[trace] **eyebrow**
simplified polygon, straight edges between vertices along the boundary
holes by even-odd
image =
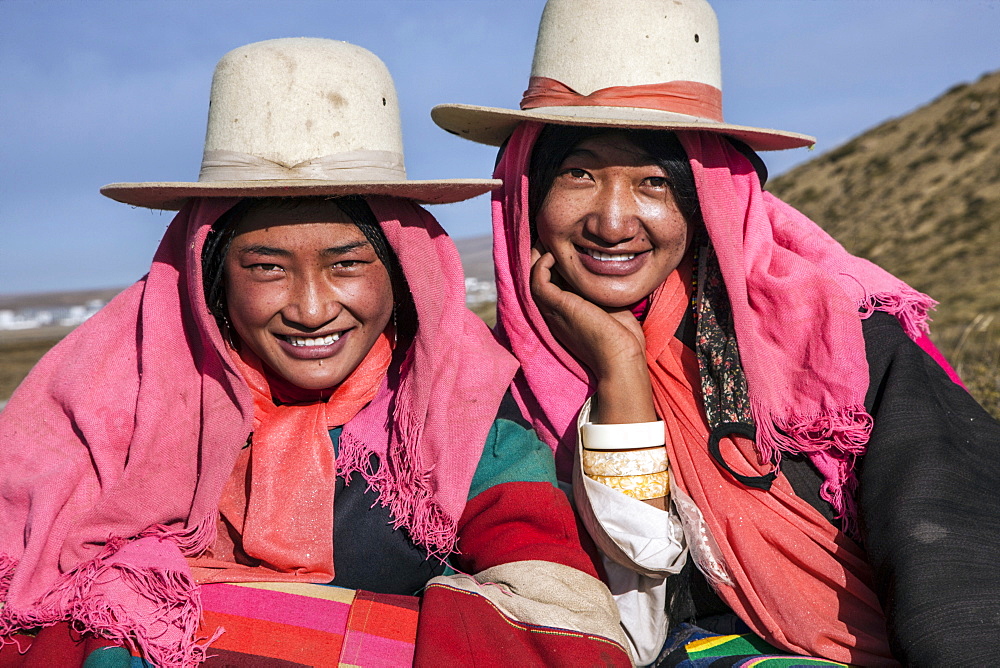
[[[291,257],[292,253],[285,249],[267,246],[262,244],[253,244],[237,249],[240,254],[251,254],[272,257]],[[370,246],[370,242],[366,240],[360,240],[342,245],[327,248],[321,251],[321,254],[325,256],[333,256],[342,255],[363,247]]]
[[[238,252],[242,254],[252,254],[265,256],[282,257],[290,257],[291,253],[284,249],[272,247],[260,244],[254,244],[239,248]]]
[[[338,246],[327,248],[322,251],[322,255],[327,256],[342,255],[360,248],[371,246],[370,242],[366,239],[365,239]]]

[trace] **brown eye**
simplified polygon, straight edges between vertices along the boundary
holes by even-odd
[[[565,175],[575,179],[579,179],[586,178],[588,174],[585,169],[575,168],[571,168],[564,170],[563,175]]]
[[[349,269],[363,263],[359,260],[343,260],[332,264],[336,268]]]
[[[669,187],[669,181],[664,177],[648,177],[643,181],[647,185],[656,188],[664,188]]]

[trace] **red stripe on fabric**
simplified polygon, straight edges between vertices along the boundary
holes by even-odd
[[[210,649],[209,656],[198,668],[316,668],[311,664],[307,664],[228,650],[219,649],[214,646]],[[329,663],[330,667],[336,663]]]
[[[493,486],[469,501],[459,522],[459,554],[455,558],[456,565],[465,572],[477,573],[499,564],[530,560],[548,561],[572,567],[597,578],[595,566],[582,547],[578,525],[565,494],[548,482],[509,482]]]
[[[328,633],[312,629],[211,611],[205,611],[202,628],[213,632],[219,626],[226,630],[211,647],[301,663],[312,666],[335,665],[330,657],[339,657],[343,644],[343,636],[335,633]]]
[[[513,665],[566,666],[618,666],[631,668],[631,662],[625,649],[607,638],[563,629],[532,625],[510,619],[484,597],[444,585],[432,585],[425,590],[418,633],[418,641],[413,665],[433,667],[449,665],[458,666],[474,665],[478,668],[502,668]]]
[[[10,643],[7,638],[0,639],[0,666],[22,667],[33,666],[58,666],[81,665],[86,657],[86,637],[73,629],[69,623],[62,622],[41,629],[34,638],[20,634],[10,637]],[[22,649],[27,649],[26,654],[19,654]]]
[[[384,594],[363,590],[356,590],[355,596],[355,600],[378,602],[383,604],[418,612],[420,608],[420,598],[415,596]]]
[[[347,625],[347,635],[359,632],[407,643],[415,642],[419,611],[416,597],[381,595],[359,590],[351,609]],[[398,604],[394,599],[399,599]]]
[[[234,614],[243,617],[301,627],[329,633],[343,634],[346,628],[351,605],[335,601],[261,589],[221,584],[204,585],[201,591],[203,610],[227,614]]]
[[[360,668],[391,668],[401,666],[408,666],[412,664],[415,651],[414,641],[404,642],[362,632],[348,631],[345,638],[340,660],[342,666],[347,665]]]

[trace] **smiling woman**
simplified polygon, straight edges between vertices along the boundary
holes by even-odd
[[[583,297],[611,308],[621,308],[636,303],[653,291],[679,265],[693,234],[685,212],[681,210],[672,182],[685,178],[685,171],[674,169],[670,161],[682,157],[677,143],[661,135],[633,131],[629,133],[550,126],[539,140],[540,147],[532,167],[531,184],[537,183],[528,198],[540,249],[550,252],[560,274]],[[553,164],[563,155],[553,175],[545,173],[546,163]]]
[[[420,203],[466,200],[499,184],[488,180],[413,181],[405,176],[394,87],[383,64],[371,53],[344,42],[302,38],[254,43],[227,54],[216,68],[202,171],[198,182],[113,184],[102,192],[127,204],[178,210],[146,275],[46,355],[13,396],[0,422],[0,666],[259,665],[630,665],[613,600],[581,545],[569,502],[556,485],[553,457],[525,422],[508,391],[517,364],[464,305],[464,281],[456,247]]]
[[[394,308],[394,297],[388,268],[359,227],[333,201],[307,200],[291,209],[277,201],[258,203],[248,209],[236,223],[224,262],[225,306],[233,330],[268,367],[293,384],[304,389],[321,390],[339,385],[362,361],[389,324]],[[234,224],[231,216],[215,227],[216,234],[225,234],[225,226]],[[369,225],[370,234],[382,234],[376,225]]]
[[[453,104],[437,106],[431,115],[446,131],[502,148],[494,174],[505,181],[493,200],[498,337],[522,362],[513,391],[539,434],[553,448],[561,481],[572,485],[576,510],[598,547],[637,663],[671,667],[802,665],[994,665],[998,659],[1000,582],[993,573],[1000,526],[998,495],[1000,426],[960,386],[926,336],[930,299],[868,261],[850,255],[811,220],[762,189],[767,174],[756,152],[805,146],[813,139],[796,133],[735,125],[723,120],[718,28],[712,7],[702,0],[630,0],[627,13],[616,0],[547,0],[528,86],[518,110]]]

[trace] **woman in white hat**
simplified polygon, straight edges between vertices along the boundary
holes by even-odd
[[[551,451],[526,427],[507,391],[517,364],[464,305],[463,277],[455,246],[419,203],[453,202],[486,192],[498,182],[467,180],[416,181],[405,178],[396,94],[387,70],[372,53],[344,42],[301,38],[254,43],[226,54],[215,70],[203,167],[198,183],[113,184],[101,191],[118,201],[151,208],[180,209],[164,236],[149,273],[51,351],[17,390],[0,419],[0,665],[129,665],[131,653],[156,665],[417,665],[576,664],[600,655],[609,666],[630,664],[614,603],[580,545],[571,508],[556,487]]]
[[[810,136],[725,123],[722,115],[717,22],[704,0],[630,0],[627,11],[614,0],[549,0],[542,18],[529,85],[519,111],[450,104],[431,112],[437,124],[460,137],[504,147],[495,174],[505,186],[494,194],[494,251],[498,288],[498,337],[518,358],[524,371],[514,379],[514,396],[542,438],[555,450],[559,478],[572,483],[577,511],[597,544],[638,663],[676,666],[709,656],[756,655],[716,665],[760,665],[761,654],[797,654],[850,664],[984,665],[996,659],[1000,616],[1000,582],[990,568],[1000,532],[1000,503],[991,491],[1000,479],[1000,465],[991,450],[1000,439],[1000,428],[924,349],[927,311],[935,303],[879,268],[850,254],[796,210],[761,190],[765,169],[754,151],[808,146]]]

